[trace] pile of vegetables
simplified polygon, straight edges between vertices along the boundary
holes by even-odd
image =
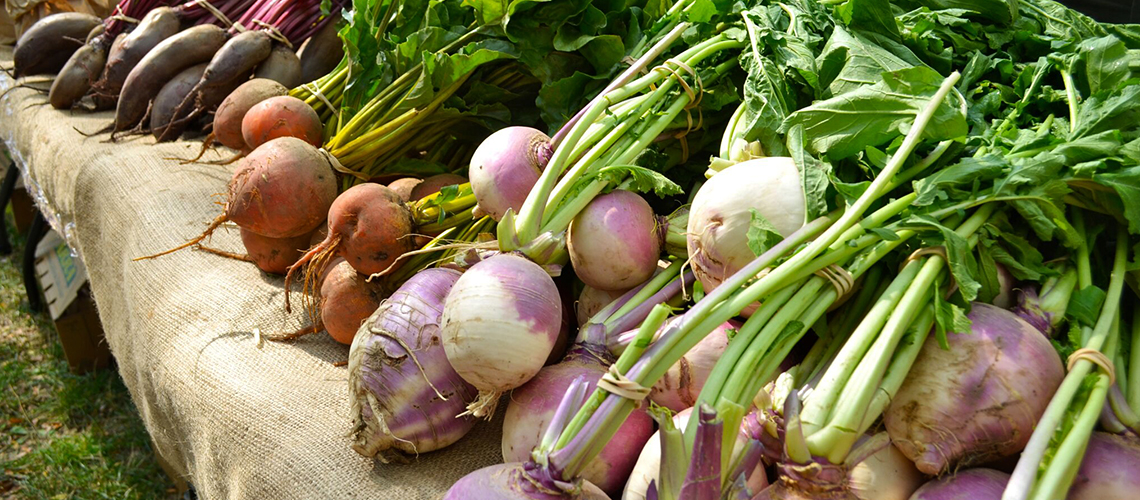
[[[236,0],[163,6],[143,0],[123,0],[121,11],[142,20],[129,32],[121,17],[109,20],[67,61],[27,59],[45,40],[84,36],[99,20],[49,17],[18,46],[16,75],[59,71],[49,99],[57,107],[116,108],[114,133],[145,129],[166,141],[209,121],[208,139],[236,152],[226,207],[201,235],[152,257],[189,247],[251,262],[264,272],[284,275],[286,312],[298,292],[310,326],[271,337],[290,341],[323,331],[347,347],[354,451],[389,464],[445,448],[501,411],[503,464],[470,472],[444,498],[825,499],[1131,499],[1140,479],[1140,315],[1126,313],[1140,304],[1140,77],[1140,26],[1100,24],[1051,0],[742,0],[354,0],[350,3],[297,0]],[[245,254],[208,246],[208,234],[227,222],[240,226]],[[307,39],[322,52],[323,65],[292,53]]]

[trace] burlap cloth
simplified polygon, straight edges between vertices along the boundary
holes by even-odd
[[[173,247],[200,232],[220,211],[213,196],[224,191],[233,166],[183,165],[163,157],[185,157],[197,151],[198,143],[182,142],[156,145],[150,136],[108,144],[106,134],[86,138],[77,131],[96,131],[111,122],[112,113],[60,112],[46,105],[46,95],[17,88],[0,101],[0,134],[25,174],[27,184],[56,229],[61,230],[85,263],[106,335],[121,375],[156,446],[156,450],[195,486],[203,499],[435,499],[466,472],[502,461],[500,446],[501,420],[480,424],[458,444],[440,452],[423,454],[410,464],[385,465],[361,457],[351,450],[346,432],[350,425],[346,368],[332,365],[347,358],[348,349],[321,333],[290,344],[267,343],[258,348],[252,332],[291,331],[305,324],[301,315],[283,313],[283,279],[259,272],[253,265],[190,250],[139,263],[130,259]],[[237,229],[222,230],[213,236],[211,245],[232,251],[242,251]],[[0,48],[0,65],[11,67],[10,49]],[[0,74],[0,90],[7,89],[13,81]]]

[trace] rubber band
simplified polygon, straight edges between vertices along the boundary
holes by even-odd
[[[844,268],[837,264],[833,264],[816,271],[814,274],[826,279],[833,285],[837,292],[837,299],[844,297],[853,289],[855,281],[854,276]]]
[[[910,262],[927,255],[936,255],[942,257],[944,260],[949,261],[945,247],[939,246],[935,247],[925,247],[914,251],[904,262],[904,266]]]
[[[112,20],[117,20],[132,24],[137,24],[140,22],[138,19],[132,18],[123,14],[117,14],[108,18]]]
[[[1116,378],[1115,370],[1113,362],[1104,354],[1097,350],[1089,348],[1081,348],[1074,352],[1068,357],[1067,364],[1067,370],[1072,371],[1076,363],[1081,360],[1085,360],[1091,362],[1096,365],[1109,376],[1109,386],[1115,384]]]
[[[259,20],[254,20],[253,23],[265,29],[271,38],[286,45],[286,47],[292,50],[293,46],[288,39],[277,27]]]
[[[692,100],[686,107],[686,109],[699,106],[703,99],[704,92],[703,87],[703,82],[698,73],[690,66],[685,63],[674,58],[670,58],[665,63],[673,63],[687,72],[692,76],[697,87],[696,97],[694,97],[690,94]],[[678,79],[684,84],[683,80],[678,75]]]
[[[211,4],[208,0],[198,0],[197,3],[204,9],[221,21],[228,27],[233,27],[234,23],[228,19],[228,17],[218,9]]]
[[[636,59],[628,55],[623,58],[620,62],[629,66],[632,66],[637,63]],[[649,69],[643,66],[638,73],[641,75],[646,75],[649,73]]]
[[[303,85],[302,84],[302,88],[308,91],[315,97],[319,100],[323,102],[329,109],[335,111],[336,108],[312,81]]]
[[[690,103],[686,107],[686,109],[690,107],[693,102],[697,100],[697,95],[693,90],[677,71],[664,65],[656,67],[655,70],[660,69],[668,72],[677,78],[677,80],[681,85],[683,89],[690,98]]]
[[[650,389],[643,386],[619,373],[616,365],[611,365],[608,370],[597,383],[597,387],[623,398],[631,400],[639,403],[645,399],[650,393]]]

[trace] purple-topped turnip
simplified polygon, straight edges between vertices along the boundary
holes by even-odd
[[[498,130],[486,138],[473,153],[469,169],[470,181],[480,210],[499,221],[509,208],[517,214],[552,155],[549,137],[540,131],[532,128],[515,126]]]
[[[648,203],[638,194],[623,190],[616,190],[610,193],[597,196],[575,217],[568,230],[568,248],[572,264],[577,276],[589,286],[604,290],[616,290],[627,289],[648,279],[657,268],[658,260],[661,250],[661,243],[657,228],[657,219]]]
[[[461,275],[452,269],[433,268],[417,273],[388,298],[362,326],[353,341],[349,354],[349,384],[355,423],[353,449],[362,455],[386,461],[408,454],[424,453],[446,447],[464,436],[473,426],[475,418],[455,418],[475,398],[476,390],[461,378],[451,366],[441,345],[439,324],[447,295]]]
[[[477,417],[491,417],[502,393],[520,386],[532,378],[542,367],[558,339],[562,324],[562,305],[556,285],[544,269],[528,259],[510,254],[498,254],[476,264],[463,274],[448,295],[441,322],[443,346],[452,365],[461,377],[479,389],[479,398],[469,406],[468,412]]]
[[[909,500],[1000,500],[1005,487],[1009,480],[1010,475],[993,469],[977,468],[953,473],[943,477],[931,480],[915,491]]]
[[[988,304],[974,303],[969,314],[972,325],[970,333],[948,333],[949,349],[942,349],[937,342],[927,342],[885,414],[884,421],[891,438],[905,455],[927,474],[940,474],[952,469],[981,463],[1015,454],[1025,446],[1034,428],[1064,376],[1064,368],[1054,348],[1042,333],[1013,313]]]

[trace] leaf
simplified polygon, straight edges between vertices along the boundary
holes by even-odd
[[[1094,175],[1093,179],[1100,184],[1111,188],[1119,195],[1124,207],[1124,217],[1128,222],[1128,226],[1130,234],[1140,234],[1140,165],[1123,168],[1114,173],[1103,173]]]
[[[830,165],[817,159],[805,151],[802,126],[796,125],[788,133],[788,149],[799,171],[805,204],[805,220],[812,220],[828,213],[827,196],[827,190],[829,183]]]
[[[835,13],[841,22],[850,28],[857,28],[864,31],[882,34],[894,40],[900,39],[898,27],[889,2],[878,0],[848,0],[835,8]]]
[[[642,193],[652,192],[662,197],[679,194],[683,192],[681,187],[660,173],[640,166],[630,165],[617,165],[601,168],[593,178],[604,180],[612,186],[620,185],[622,189]]]
[[[754,208],[750,208],[751,215],[751,219],[747,235],[747,245],[754,255],[759,256],[778,243],[784,238],[773,225]]]
[[[878,236],[885,241],[897,241],[901,239],[898,234],[891,230],[883,227],[874,227],[867,230]]]
[[[914,204],[918,206],[927,206],[932,204],[938,199],[949,199],[945,189],[975,182],[975,178],[983,181],[997,178],[1009,165],[1002,157],[995,155],[987,155],[979,158],[969,157],[963,158],[959,163],[943,168],[928,176],[915,182],[914,189],[916,196]]]
[[[1130,75],[1128,50],[1122,41],[1114,36],[1106,36],[1083,41],[1078,49],[1084,60],[1084,75],[1091,93],[1116,90]]]
[[[830,91],[823,97],[829,97],[876,84],[881,81],[882,72],[903,69],[914,66],[857,33],[850,32],[840,26],[836,26],[817,60],[818,72],[820,85]]]
[[[967,240],[949,228],[927,218],[918,218],[915,222],[920,225],[930,226],[938,230],[942,239],[942,244],[946,250],[948,267],[962,297],[967,302],[977,299],[977,293],[981,286],[974,276],[977,271],[978,266]]]
[[[971,11],[977,13],[979,18],[984,19],[989,22],[1005,25],[1009,24],[1017,18],[1019,1],[1015,0],[913,0],[905,1],[898,2],[902,5],[912,6],[917,4],[933,10],[956,9]]]
[[[1072,140],[1106,130],[1121,129],[1132,129],[1140,118],[1140,85],[1131,85],[1110,93],[1106,92],[1095,93],[1077,107],[1078,126],[1068,138]]]
[[[1098,287],[1094,286],[1089,286],[1073,293],[1070,299],[1066,312],[1066,316],[1070,317],[1080,324],[1092,327],[1095,326],[1100,314],[1106,296],[1106,292]]]
[[[949,331],[958,334],[970,334],[972,324],[965,310],[959,306],[943,299],[939,290],[935,289],[933,295],[934,299],[935,325],[935,335],[940,347],[945,350],[949,350],[948,337]]]
[[[825,155],[833,161],[849,157],[871,146],[881,146],[904,134],[921,110],[936,92],[943,78],[931,69],[924,67],[915,67],[881,74],[879,83],[858,88],[824,101],[819,101],[788,116],[781,129],[788,130],[797,125],[803,125],[808,148],[814,154]],[[946,100],[937,108],[923,135],[930,140],[953,139],[967,134],[966,118],[952,101]]]
[[[980,302],[991,303],[996,296],[1001,292],[1001,284],[998,276],[996,260],[992,254],[989,247],[983,244],[979,246],[979,262],[977,278],[981,286],[979,290],[977,300]]]

